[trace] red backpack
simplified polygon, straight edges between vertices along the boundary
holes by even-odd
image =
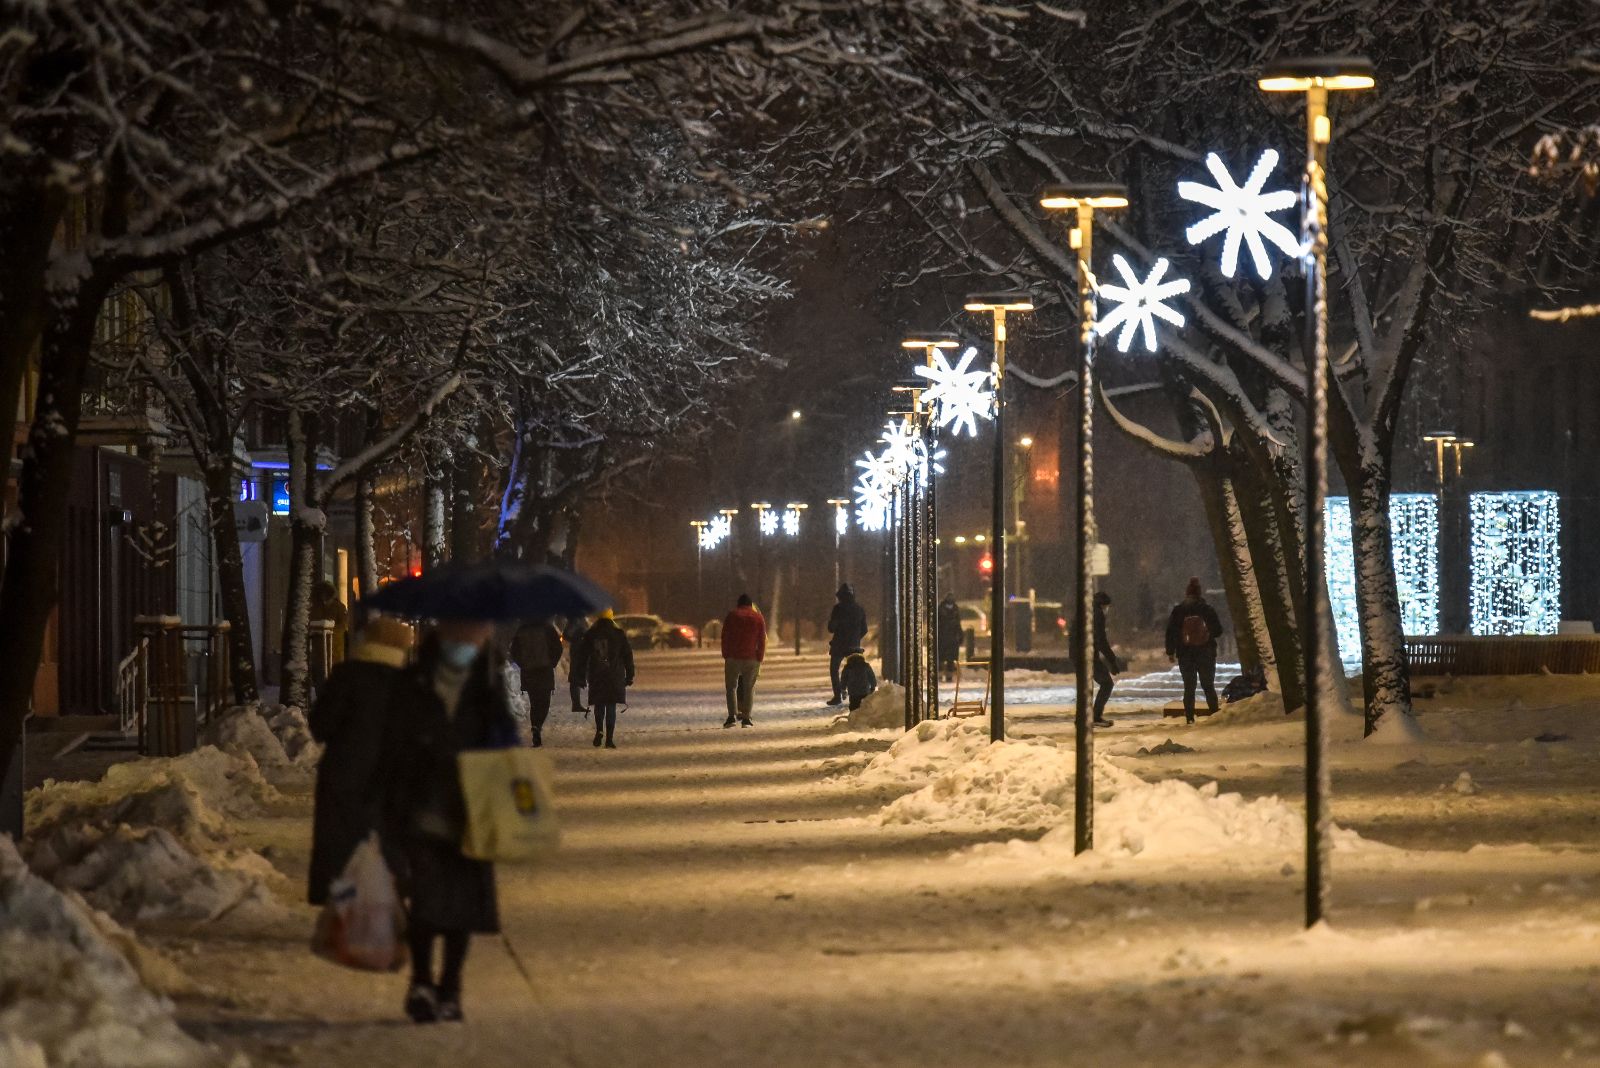
[[[1196,648],[1206,646],[1211,642],[1212,638],[1208,624],[1202,615],[1195,613],[1185,617],[1181,626],[1181,637],[1182,643],[1185,647]]]

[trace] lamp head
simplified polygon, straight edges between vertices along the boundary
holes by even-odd
[[[1026,449],[1031,448],[1034,443],[1034,439],[1030,436],[1024,435],[1019,439],[1018,444],[1021,448]]]
[[[808,503],[802,502],[789,502],[786,507],[787,510],[796,511],[801,511],[805,510],[809,507]]]
[[[1426,443],[1442,442],[1447,444],[1452,443],[1458,440],[1457,436],[1454,432],[1446,430],[1435,430],[1426,433],[1422,436],[1422,440]]]
[[[1075,183],[1068,185],[1050,185],[1041,190],[1039,201],[1041,207],[1047,210],[1072,210],[1081,206],[1102,209],[1126,208],[1129,204],[1128,192],[1125,186],[1114,183]]]
[[[1258,80],[1259,89],[1269,92],[1303,92],[1313,87],[1328,90],[1361,90],[1373,88],[1375,84],[1372,61],[1365,56],[1322,56],[1285,58],[1269,64]]]
[[[959,339],[955,334],[947,332],[929,332],[925,331],[908,333],[901,342],[901,347],[907,349],[928,349],[932,348],[947,349],[959,347]]]
[[[967,296],[963,309],[969,312],[985,312],[1002,311],[1029,312],[1035,309],[1031,294],[1021,291],[978,293]]]

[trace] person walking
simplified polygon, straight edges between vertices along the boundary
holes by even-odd
[[[605,609],[588,629],[577,648],[574,658],[574,671],[585,683],[595,722],[594,746],[616,749],[615,731],[618,706],[625,703],[627,688],[634,684],[635,668],[632,648],[626,634],[616,622],[612,609]]]
[[[395,691],[403,679],[414,639],[412,628],[391,617],[375,616],[359,634],[348,659],[337,665],[329,676],[307,720],[314,739],[324,747],[316,772],[308,900],[314,906],[327,904],[330,884],[340,877],[357,847],[375,830],[392,873],[401,870],[400,836],[386,816],[384,798],[395,767],[397,738],[388,728]]]
[[[327,666],[330,672],[333,666],[345,659],[349,621],[348,609],[340,600],[338,587],[331,580],[323,579],[314,587],[309,620],[328,624],[331,632],[330,654]]]
[[[947,593],[937,608],[936,617],[937,648],[939,667],[946,681],[953,681],[963,637],[960,610],[953,593]]]
[[[520,671],[522,688],[529,698],[532,747],[542,747],[542,729],[549,716],[555,684],[555,671],[563,652],[562,635],[550,621],[528,622],[518,629],[511,642],[510,654]]]
[[[843,661],[854,652],[863,647],[868,628],[865,611],[856,600],[852,587],[844,582],[836,592],[836,602],[831,611],[827,626],[830,636],[830,674],[832,686],[832,698],[826,703],[830,706],[839,706],[844,700],[840,671]]]
[[[569,689],[573,713],[586,715],[589,710],[583,701],[584,681],[582,673],[577,670],[575,664],[577,650],[589,628],[589,623],[585,616],[577,615],[567,621],[561,636],[567,647]]]
[[[1166,631],[1166,651],[1169,658],[1177,663],[1184,683],[1184,703],[1186,722],[1191,725],[1195,722],[1195,692],[1197,679],[1204,691],[1210,713],[1215,714],[1219,704],[1214,683],[1218,639],[1223,631],[1215,609],[1204,599],[1201,581],[1197,577],[1189,579],[1184,600],[1173,608]]]
[[[731,728],[737,722],[744,727],[752,726],[753,695],[766,648],[766,626],[764,618],[747,594],[740,594],[735,608],[724,618],[721,636],[721,652],[725,662],[725,683],[727,715],[723,728]]]
[[[463,750],[509,748],[518,742],[498,658],[490,646],[495,626],[489,621],[445,620],[424,642],[416,663],[395,689],[390,728],[400,750],[388,797],[393,819],[402,830],[402,894],[407,900],[412,973],[404,1011],[416,1023],[462,1020],[462,975],[471,935],[500,933],[494,866],[461,853],[467,817],[457,758]],[[434,949],[442,943],[441,968],[434,971]]]
[[[1093,707],[1093,721],[1096,726],[1110,727],[1114,723],[1104,717],[1104,710],[1114,687],[1116,675],[1120,674],[1125,665],[1115,652],[1110,642],[1107,630],[1107,613],[1113,603],[1110,595],[1102,591],[1095,594],[1093,601],[1093,630],[1094,652],[1093,676],[1096,686],[1096,696]]]

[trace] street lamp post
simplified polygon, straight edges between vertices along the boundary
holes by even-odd
[[[809,506],[806,502],[789,502],[786,507],[782,524],[784,534],[796,542],[791,561],[791,603],[790,612],[795,624],[794,652],[797,657],[802,655],[801,632],[801,614],[799,610],[799,539],[801,532],[803,513]]]
[[[703,624],[704,616],[703,568],[703,554],[705,546],[705,528],[710,525],[708,520],[694,520],[689,523],[695,531],[697,570],[696,597],[695,612]],[[696,648],[703,648],[703,625],[696,625]]]
[[[825,502],[834,508],[833,525],[834,552],[833,569],[833,584],[836,591],[842,583],[843,577],[841,558],[841,539],[848,528],[849,520],[848,508],[851,501],[845,498],[830,498]]]
[[[938,718],[940,706],[937,618],[938,588],[937,541],[937,478],[932,468],[931,458],[935,455],[938,445],[937,422],[930,411],[922,422],[925,451],[930,458],[923,517],[925,525],[923,570],[925,575],[924,617],[927,622],[926,678],[927,708],[932,718]],[[934,368],[936,355],[941,350],[958,348],[960,340],[953,334],[942,332],[919,332],[906,335],[901,342],[902,349],[923,351],[925,368]]]
[[[734,553],[734,539],[732,535],[733,519],[739,512],[739,508],[724,508],[718,510],[719,515],[723,517],[727,523],[729,581],[730,587],[738,587],[737,574]]]
[[[765,538],[775,531],[776,517],[771,515],[773,505],[769,501],[752,502],[749,506],[756,516],[757,537],[756,542],[756,558],[757,576],[754,600],[759,605],[765,602],[763,589],[765,578]]]
[[[1320,922],[1326,914],[1331,846],[1329,835],[1331,781],[1326,761],[1326,727],[1323,704],[1331,674],[1322,631],[1327,598],[1324,553],[1324,502],[1326,497],[1328,298],[1327,280],[1328,218],[1327,154],[1331,140],[1331,123],[1327,108],[1329,91],[1370,89],[1375,85],[1371,62],[1363,57],[1319,57],[1285,60],[1271,65],[1259,79],[1259,87],[1266,92],[1304,92],[1307,106],[1307,157],[1302,235],[1307,277],[1307,375],[1308,429],[1305,459],[1307,529],[1305,540],[1306,599],[1302,629],[1306,663],[1306,804],[1307,808],[1305,918],[1308,927]]]
[[[1031,312],[1034,306],[1031,296],[1024,292],[971,294],[963,305],[967,312],[988,313],[992,316],[994,345],[993,385],[994,389],[994,436],[991,530],[993,567],[991,590],[991,637],[990,670],[991,680],[990,741],[1004,741],[1004,705],[1005,619],[1006,599],[1004,571],[1007,481],[1007,446],[1004,429],[1004,379],[1008,312]]]
[[[1092,546],[1097,542],[1093,504],[1093,474],[1094,346],[1096,335],[1096,284],[1092,266],[1094,212],[1098,209],[1118,209],[1129,205],[1125,188],[1107,184],[1087,184],[1045,189],[1039,202],[1045,210],[1073,210],[1076,214],[1070,245],[1076,250],[1080,311],[1080,341],[1078,359],[1079,420],[1077,432],[1078,466],[1076,482],[1078,521],[1074,542],[1077,591],[1074,613],[1077,641],[1073,654],[1076,670],[1076,714],[1075,851],[1081,853],[1093,848],[1094,748],[1090,692],[1094,651]]]

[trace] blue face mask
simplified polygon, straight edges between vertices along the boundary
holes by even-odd
[[[463,669],[471,665],[477,657],[481,648],[475,643],[446,640],[441,640],[439,644],[439,656],[443,662],[457,669]]]

